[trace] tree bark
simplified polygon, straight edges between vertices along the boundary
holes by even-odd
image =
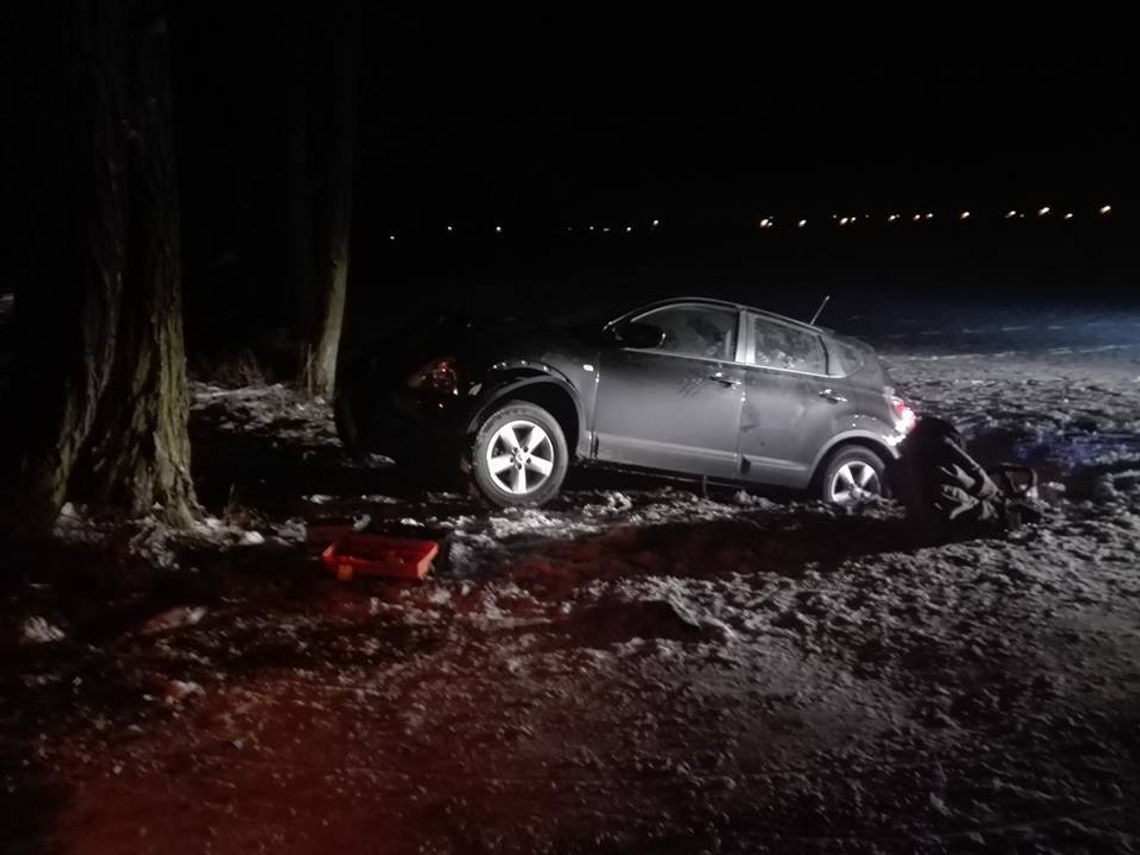
[[[321,40],[310,53],[319,90],[308,89],[307,113],[316,124],[311,145],[305,145],[295,126],[289,129],[289,160],[295,166],[299,158],[308,158],[308,174],[313,177],[311,194],[298,201],[296,194],[305,190],[304,182],[292,181],[293,259],[308,248],[312,260],[297,259],[295,274],[312,276],[309,284],[298,287],[301,343],[299,385],[308,397],[331,399],[334,393],[337,361],[346,300],[351,221],[353,166],[356,138],[362,11],[361,0],[337,0],[321,11],[325,24],[312,30]]]
[[[39,149],[49,169],[39,194],[33,272],[17,293],[16,401],[22,402],[12,475],[21,519],[32,526],[50,525],[66,500],[136,516],[154,513],[172,524],[187,524],[198,510],[190,474],[187,385],[182,324],[178,201],[172,142],[167,28],[159,0],[83,0],[46,6],[43,91],[37,124]]]

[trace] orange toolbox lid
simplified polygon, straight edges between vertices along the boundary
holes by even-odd
[[[358,575],[392,577],[397,578],[420,579],[427,575],[433,561],[439,553],[439,543],[434,541],[361,533],[351,533],[338,538],[322,552],[322,560],[327,569],[344,582]]]

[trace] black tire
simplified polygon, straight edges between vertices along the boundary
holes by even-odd
[[[848,445],[841,447],[830,456],[817,485],[818,494],[825,502],[842,505],[854,503],[874,496],[887,497],[889,493],[886,478],[886,462],[878,453],[864,446]],[[872,473],[867,481],[863,481],[863,475],[868,472]],[[849,498],[841,498],[845,493]]]
[[[541,407],[523,401],[512,401],[504,404],[488,415],[479,428],[471,449],[471,472],[474,485],[486,500],[499,507],[524,505],[539,506],[553,499],[559,492],[569,466],[569,454],[563,430],[556,419]],[[518,449],[513,452],[500,432],[514,423],[519,423],[513,430],[519,437]],[[492,471],[492,460],[503,461],[510,458],[510,468]],[[524,487],[524,492],[512,491],[511,486],[517,487],[520,476]],[[536,436],[526,425],[540,428],[540,435]],[[517,450],[521,450],[525,461],[519,466]],[[533,449],[525,447],[533,439]],[[532,488],[528,485],[541,478]],[[544,471],[549,463],[549,473]]]

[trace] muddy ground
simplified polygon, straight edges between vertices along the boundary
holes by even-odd
[[[196,387],[193,419],[199,484],[213,512],[226,518],[186,537],[143,525],[110,534],[76,511],[53,544],[3,559],[32,585],[7,603],[22,615],[0,676],[0,850],[41,852],[1131,852],[1140,842],[1140,356],[1135,319],[1093,318],[1074,324],[1012,322],[943,339],[918,326],[883,342],[898,387],[924,410],[956,418],[985,463],[1014,458],[1039,466],[1048,502],[1043,522],[1004,538],[926,548],[909,547],[897,510],[886,504],[843,513],[805,502],[604,475],[580,476],[551,508],[491,513],[459,493],[423,493],[399,483],[382,463],[352,465],[339,452],[325,408],[299,405],[286,389]],[[309,531],[325,517],[368,514],[375,525],[446,537],[446,554],[423,582],[336,581],[321,569]]]

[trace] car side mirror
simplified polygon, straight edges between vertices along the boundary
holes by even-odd
[[[640,349],[657,348],[664,342],[666,334],[664,330],[652,324],[641,322],[630,322],[620,326],[614,330],[614,339],[619,346]]]

